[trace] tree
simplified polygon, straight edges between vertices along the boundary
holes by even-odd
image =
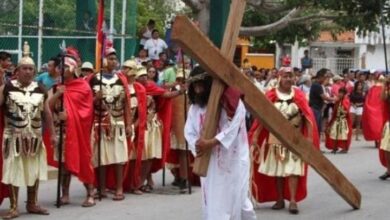
[[[3,0],[2,2],[1,0],[0,7],[0,14],[5,13],[6,13],[15,9],[18,5],[19,1],[17,0]]]
[[[250,36],[261,37],[268,40],[275,40],[279,42],[294,42],[295,40],[312,39],[318,35],[319,31],[325,28],[338,32],[349,30],[356,30],[360,33],[365,33],[369,31],[377,31],[380,14],[381,3],[384,3],[384,11],[387,15],[389,11],[389,5],[388,1],[380,0],[372,0],[370,1],[364,0],[265,0],[246,0],[249,6],[244,18],[243,25],[240,31],[240,36]],[[209,13],[209,0],[182,0],[187,6],[191,8],[194,14],[198,19],[203,30],[207,33],[209,18],[203,15]],[[389,24],[390,18],[385,15],[385,22]]]
[[[137,25],[137,30],[144,28],[150,18],[156,21],[156,28],[161,31],[166,27],[166,23],[172,16],[173,15],[179,12],[175,7],[175,4],[168,4],[172,1],[162,0],[138,0],[138,4]]]

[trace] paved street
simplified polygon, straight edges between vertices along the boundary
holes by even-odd
[[[355,220],[362,219],[388,219],[390,215],[390,181],[383,182],[378,179],[379,175],[383,174],[384,170],[379,163],[377,150],[372,147],[369,142],[354,142],[350,153],[346,155],[342,154],[334,155],[328,153],[324,154],[358,187],[362,194],[362,210],[355,211],[334,192],[329,185],[311,169],[309,176],[309,197],[299,204],[301,213],[297,216],[290,216],[287,210],[277,211],[270,210],[271,203],[263,204],[256,208],[258,219],[285,219],[289,218],[300,219],[351,219]],[[40,199],[42,205],[49,208],[51,212],[50,217],[39,217],[22,214],[21,219],[108,219],[133,219],[152,220],[156,219],[183,220],[196,220],[201,219],[200,194],[200,189],[196,187],[192,195],[179,195],[171,186],[157,188],[155,194],[147,194],[140,196],[128,194],[126,200],[119,202],[114,202],[109,199],[98,202],[96,207],[88,209],[79,207],[84,197],[84,191],[81,184],[76,181],[73,182],[71,193],[72,204],[57,210],[54,206],[56,183],[55,179],[41,184]],[[20,209],[24,213],[25,191],[21,190]],[[159,186],[161,184],[161,172],[153,177]],[[5,201],[0,209],[3,213],[7,207],[9,203]],[[167,180],[168,186],[172,180],[169,174]]]

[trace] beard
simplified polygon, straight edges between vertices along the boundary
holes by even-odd
[[[194,98],[194,104],[196,104],[200,106],[201,107],[205,107],[207,105],[209,97],[209,93],[208,93],[204,91],[200,93],[195,93]]]

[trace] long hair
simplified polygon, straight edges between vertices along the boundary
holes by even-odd
[[[188,90],[188,96],[191,104],[195,104],[204,107],[206,106],[208,102],[212,84],[212,77],[210,76],[206,76],[206,77],[198,81],[196,81],[190,84]],[[198,66],[194,68],[190,74],[190,78],[205,73],[205,71],[199,66]],[[204,86],[204,90],[202,94],[196,94],[195,92],[194,83],[200,83]]]
[[[152,80],[157,83],[159,80],[159,74],[157,68],[153,67],[155,66],[150,66],[152,67],[147,68],[147,73],[149,73],[149,70],[153,68],[155,71],[155,75]]]
[[[362,86],[361,91],[360,91],[362,94],[364,89],[363,86],[363,83],[361,81],[359,81],[355,82],[355,83],[353,92],[356,93],[358,93],[359,91],[358,92],[359,86],[360,84]]]

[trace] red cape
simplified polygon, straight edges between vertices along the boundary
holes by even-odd
[[[93,123],[93,94],[87,82],[82,79],[76,79],[65,84],[64,101],[64,107],[67,113],[65,144],[65,165],[66,169],[79,178],[81,182],[90,184],[94,182],[94,170],[92,164],[91,131]],[[44,139],[47,150],[48,160],[49,165],[58,167],[58,162],[54,161],[53,147],[50,142],[50,134],[46,128]]]
[[[335,106],[334,106],[331,120],[328,124],[328,128],[329,127],[333,124],[336,119],[337,111],[337,109],[341,103],[342,107],[347,113],[346,117],[349,130],[348,135],[347,134],[348,138],[346,141],[338,140],[334,141],[336,140],[331,139],[328,132],[324,133],[326,134],[326,138],[325,145],[327,149],[332,150],[336,147],[345,150],[349,150],[349,148],[351,143],[352,135],[352,129],[353,131],[352,124],[351,116],[349,113],[350,107],[351,105],[348,97],[347,96],[343,98],[342,102],[338,102]]]
[[[2,178],[3,164],[3,154],[2,156],[3,150],[0,150],[0,206],[2,203],[3,199],[9,197],[9,186],[4,184],[1,182]],[[4,122],[4,118],[3,109],[0,109],[0,143],[3,143],[3,138]]]
[[[147,110],[146,91],[144,87],[140,83],[134,82],[134,87],[138,103],[138,126],[134,130],[136,139],[134,141],[134,146],[133,150],[136,150],[137,159],[134,167],[130,167],[127,176],[124,180],[123,186],[125,191],[128,191],[137,187],[140,185],[141,177],[141,171],[142,153],[144,149],[145,145],[145,134],[147,115]]]
[[[382,124],[385,124],[389,119],[389,115],[390,117],[389,112],[390,108],[389,103],[385,103],[384,106],[384,118],[385,122]],[[379,155],[380,161],[383,166],[387,168],[387,164],[385,156],[385,152],[379,148]],[[382,130],[384,127],[383,125]]]
[[[144,86],[146,90],[146,94],[152,96],[156,96],[156,106],[157,114],[163,125],[162,140],[162,159],[154,159],[152,167],[151,172],[156,172],[163,168],[165,165],[166,160],[170,150],[170,138],[172,111],[172,99],[164,98],[160,97],[167,91],[160,87],[153,81],[148,81]]]
[[[369,90],[364,103],[362,119],[362,129],[364,137],[367,141],[377,141],[381,140],[382,136],[382,129],[385,122],[387,121],[386,112],[384,111],[385,107],[385,102],[381,98],[383,86],[375,85]]]
[[[254,159],[252,163],[253,167],[252,169],[251,188],[252,194],[256,200],[261,203],[264,202],[275,201],[278,199],[276,187],[276,181],[275,177],[266,176],[258,172],[258,169],[260,164]],[[304,117],[309,123],[311,127],[305,126],[302,129],[302,134],[307,137],[311,132],[313,143],[316,148],[319,149],[319,143],[315,120],[312,110],[309,106],[304,93],[299,90],[294,88],[295,94],[293,99],[301,111]],[[263,147],[264,143],[269,138],[269,133],[264,127],[259,131],[257,139],[253,140],[256,130],[262,125],[256,119],[249,132],[249,139],[251,143],[253,158],[259,158],[260,151],[260,147]],[[303,200],[307,194],[307,166],[305,170],[305,175],[299,178],[296,198],[297,202]],[[277,98],[275,88],[266,93],[267,98],[272,102],[275,102]],[[290,200],[290,194],[287,180],[284,183],[284,199]],[[254,147],[253,141],[255,141],[258,147]],[[265,152],[267,152],[267,146],[266,146]],[[309,131],[309,127],[313,128]]]

